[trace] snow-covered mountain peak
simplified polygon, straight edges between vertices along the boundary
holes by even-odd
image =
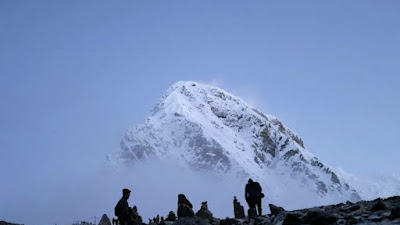
[[[217,87],[212,86],[191,81],[179,81],[171,86],[160,100],[152,113],[155,114],[163,110],[166,113],[171,112],[175,113],[177,111],[181,110],[182,114],[186,112],[190,114],[195,108],[202,110],[204,106],[208,106],[209,105],[215,108],[219,108],[223,111],[229,111],[238,110],[247,111],[247,113],[252,113],[252,107],[242,100]],[[274,117],[268,116],[271,120]],[[188,116],[190,115],[186,114],[184,115]],[[262,115],[266,117],[268,115]]]
[[[267,184],[274,176],[282,187],[295,183],[298,187],[315,193],[322,198],[329,196],[339,199],[359,199],[357,192],[327,166],[305,148],[301,138],[285,126],[275,117],[265,114],[254,108],[241,99],[219,88],[191,81],[179,81],[170,87],[157,104],[146,121],[127,132],[121,143],[121,150],[109,157],[111,161],[122,163],[132,163],[149,158],[157,158],[163,160],[173,160],[195,171],[212,171],[218,173],[234,172],[243,176],[250,176]]]

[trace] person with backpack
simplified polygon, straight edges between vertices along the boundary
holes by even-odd
[[[264,196],[263,192],[262,194],[262,189],[259,183],[257,182],[253,182],[253,180],[251,179],[249,179],[247,185],[246,183],[245,192],[245,197],[247,203],[248,203],[250,210],[249,210],[250,212],[253,208],[255,210],[257,205],[258,213],[259,217],[260,216],[262,215],[262,211],[261,200]]]
[[[123,189],[122,192],[123,192],[123,196],[122,197],[119,201],[115,207],[115,216],[117,216],[118,217],[119,225],[126,225],[131,224],[130,222],[130,218],[129,209],[128,200],[130,196],[131,191],[128,189]]]

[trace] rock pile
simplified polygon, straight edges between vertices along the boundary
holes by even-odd
[[[206,219],[207,220],[211,222],[212,222],[214,218],[212,213],[208,210],[208,207],[207,202],[202,202],[201,208],[200,209],[196,214],[197,217]]]
[[[244,209],[244,208],[237,199],[235,195],[234,198],[233,202],[234,210],[234,218],[237,219],[241,219],[245,218]]]
[[[192,217],[194,216],[193,207],[191,203],[186,197],[185,195],[181,194],[179,194],[178,197],[178,211],[177,209],[178,218],[187,217]]]

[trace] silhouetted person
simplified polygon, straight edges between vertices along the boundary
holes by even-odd
[[[129,211],[130,211],[128,203],[128,200],[130,196],[130,192],[132,192],[128,189],[123,189],[123,195],[115,207],[115,214],[118,218],[119,224],[122,225],[128,225],[128,223],[131,224],[130,221],[130,215]]]
[[[258,213],[258,215],[261,216],[262,214],[261,198],[265,197],[264,196],[263,192],[262,194],[262,189],[259,183],[257,182],[253,182],[253,180],[251,179],[249,179],[247,185],[246,183],[245,192],[245,198],[248,204],[250,209],[255,209],[257,205]]]

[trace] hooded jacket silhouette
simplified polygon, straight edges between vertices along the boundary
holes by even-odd
[[[247,185],[246,183],[245,192],[245,198],[248,204],[250,209],[255,208],[256,208],[257,205],[258,213],[261,217],[262,213],[261,198],[265,197],[264,196],[263,192],[262,194],[262,189],[259,183],[257,182],[253,182],[253,180],[251,179],[249,179]]]

